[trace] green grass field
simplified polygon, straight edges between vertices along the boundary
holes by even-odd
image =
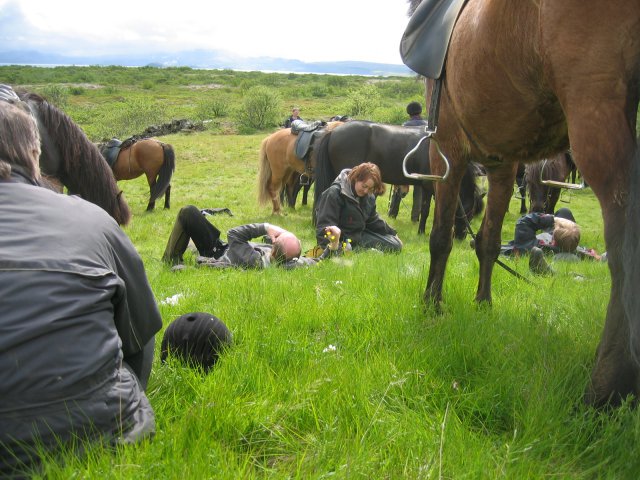
[[[589,411],[581,404],[602,326],[610,288],[607,264],[588,262],[554,265],[556,276],[531,277],[526,259],[504,261],[533,282],[530,286],[496,266],[493,284],[494,301],[491,307],[473,303],[479,266],[468,241],[455,243],[445,281],[443,312],[439,314],[421,303],[429,262],[428,237],[419,236],[409,219],[410,205],[403,203],[397,220],[390,220],[406,246],[399,256],[364,252],[325,262],[313,268],[288,271],[275,268],[263,271],[217,270],[196,267],[192,253],[185,255],[186,271],[172,272],[160,259],[178,210],[189,203],[202,208],[228,207],[235,215],[208,217],[222,231],[241,223],[267,221],[296,232],[307,249],[315,245],[310,206],[301,206],[282,217],[271,217],[271,207],[257,205],[258,148],[267,131],[241,136],[211,131],[162,137],[176,150],[177,166],[173,182],[172,209],[145,213],[149,190],[144,178],[120,183],[135,215],[126,231],[142,256],[166,326],[186,311],[209,311],[224,321],[233,333],[235,342],[208,375],[173,362],[163,365],[156,359],[147,393],[156,412],[157,432],[152,441],[111,450],[91,444],[83,456],[68,452],[60,459],[51,459],[36,478],[191,479],[279,478],[343,478],[400,479],[483,478],[636,479],[640,469],[638,412],[626,406],[609,413]],[[590,189],[562,196],[583,228],[582,245],[605,251],[600,208]],[[503,242],[511,239],[520,201],[513,199],[503,227]],[[388,196],[378,199],[378,209],[385,219]],[[164,301],[179,294],[176,306]],[[300,103],[300,98],[283,96],[291,103]],[[156,338],[158,352],[162,331]]]

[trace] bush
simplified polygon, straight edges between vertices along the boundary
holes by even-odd
[[[58,85],[48,85],[42,90],[41,95],[51,104],[62,110],[66,107],[68,100],[69,93],[67,89]]]
[[[114,137],[124,139],[136,134],[143,132],[149,126],[163,123],[166,118],[166,108],[163,103],[150,101],[145,101],[138,99],[125,102],[118,102],[113,104],[111,109],[104,113],[102,119],[100,126],[97,127],[97,137],[103,140],[107,140]]]
[[[409,118],[403,108],[385,107],[387,108],[380,108],[376,109],[373,113],[373,120],[379,123],[382,123],[394,125],[402,125]]]
[[[80,86],[73,86],[69,88],[69,93],[72,95],[76,96],[83,95],[85,92],[85,88],[84,88]]]
[[[243,105],[237,113],[239,126],[242,132],[247,132],[253,130],[259,130],[273,127],[278,125],[278,121],[281,102],[279,94],[275,91],[263,86],[253,86],[246,93]]]
[[[376,86],[372,84],[366,84],[359,88],[360,89],[351,90],[347,96],[347,100],[344,106],[344,110],[349,116],[362,118],[373,112],[380,104],[380,94]]]
[[[229,112],[229,100],[222,98],[215,98],[211,99],[204,99],[197,104],[195,114],[196,120],[204,121],[205,120],[209,120],[213,118],[219,118],[227,116]]]

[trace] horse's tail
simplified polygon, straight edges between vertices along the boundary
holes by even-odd
[[[331,163],[329,153],[329,146],[333,129],[324,134],[321,139],[316,150],[316,163],[314,173],[315,183],[313,209],[312,210],[312,221],[315,226],[316,223],[316,209],[321,195],[332,183],[335,180],[336,174]]]
[[[259,153],[259,164],[258,187],[258,201],[260,205],[264,205],[271,201],[271,197],[267,187],[269,185],[272,175],[272,170],[266,152],[267,143],[270,137],[267,137],[262,141]]]
[[[631,165],[629,191],[624,238],[621,255],[625,260],[623,265],[624,273],[622,300],[630,331],[630,351],[636,362],[640,363],[640,323],[637,318],[640,311],[640,297],[637,293],[637,286],[640,282],[640,139],[636,139],[636,151]]]
[[[106,211],[121,225],[125,225],[130,221],[131,212],[118,187],[113,172],[98,150],[97,146],[90,141],[82,130],[66,114],[49,103],[38,95],[31,93],[20,94],[22,100],[27,102],[37,116],[41,135],[42,149],[54,149],[58,152],[43,153],[40,158],[41,164],[45,157],[51,158],[59,156],[61,165],[48,165],[53,169],[50,173],[61,181],[71,193],[80,195],[84,199],[97,205]]]
[[[155,184],[151,187],[150,194],[151,202],[155,202],[159,198],[165,193],[171,182],[172,176],[175,170],[175,153],[172,145],[159,142],[163,150],[163,162],[157,175]]]

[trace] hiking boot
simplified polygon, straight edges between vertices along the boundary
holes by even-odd
[[[547,263],[544,257],[544,253],[541,249],[537,247],[533,247],[530,252],[529,261],[529,268],[532,273],[539,275],[553,275],[554,271]]]

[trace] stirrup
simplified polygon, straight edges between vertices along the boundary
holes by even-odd
[[[433,137],[436,130],[431,130],[425,129],[426,135],[420,139],[414,148],[405,155],[402,166],[404,176],[411,179],[441,182],[447,180],[450,170],[450,165],[448,160],[445,155],[441,151],[437,142]],[[444,175],[441,176],[430,174],[408,173],[406,165],[408,160],[413,153],[415,153],[425,139],[430,139],[434,141],[439,155],[444,161],[446,168]]]
[[[584,177],[581,184],[576,184],[551,180],[543,180],[543,172],[546,165],[549,159],[545,159],[543,163],[542,167],[540,171],[540,182],[545,185],[561,188],[565,188],[571,190],[580,190],[585,188]]]

